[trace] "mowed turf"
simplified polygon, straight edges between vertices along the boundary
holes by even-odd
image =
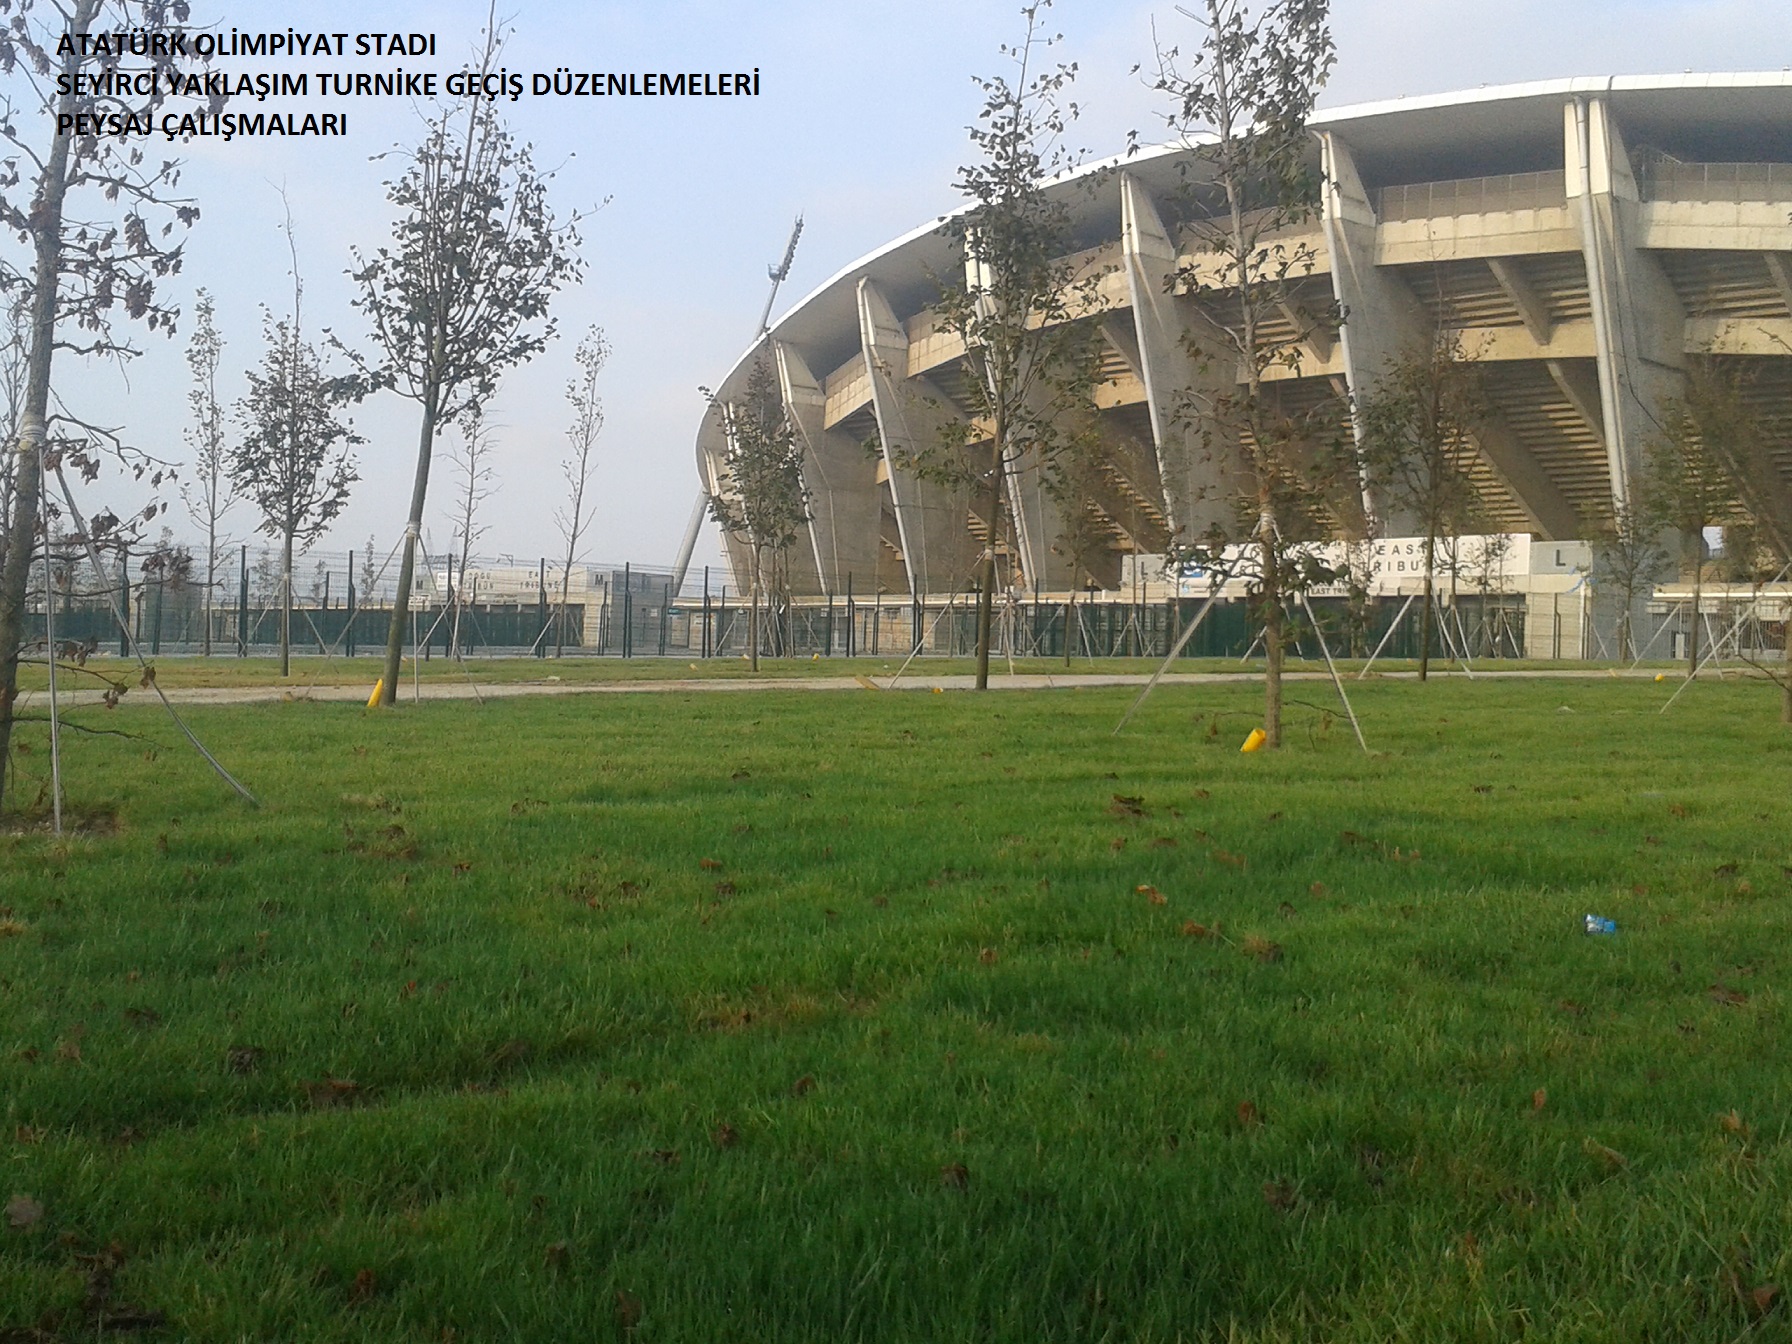
[[[91,834],[0,838],[0,1341],[92,1338],[103,1326],[164,1325],[141,1338],[195,1340],[1727,1340],[1792,1334],[1792,1062],[1784,1043],[1792,915],[1792,743],[1767,684],[1699,684],[1658,715],[1676,682],[1353,683],[1372,757],[1365,757],[1321,684],[1295,687],[1285,751],[1240,755],[1260,693],[1254,685],[1162,688],[1123,736],[1110,734],[1133,692],[669,695],[433,704],[372,716],[351,705],[277,704],[191,711],[193,725],[266,804],[252,812],[212,777],[149,706],[79,717],[155,740],[70,735],[67,787]],[[27,801],[46,770],[41,726],[20,758]],[[1617,920],[1615,936],[1585,936],[1587,912]]]

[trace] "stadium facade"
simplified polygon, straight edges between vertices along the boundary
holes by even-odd
[[[1312,326],[1309,313],[1342,312],[1342,324],[1308,335],[1297,367],[1270,371],[1289,401],[1368,391],[1391,359],[1448,326],[1483,366],[1492,410],[1466,463],[1484,503],[1485,530],[1554,542],[1588,537],[1631,494],[1660,400],[1678,390],[1689,356],[1748,361],[1747,391],[1772,425],[1792,427],[1792,74],[1576,79],[1328,110],[1312,119],[1314,165],[1323,172],[1323,208],[1298,237],[1316,261],[1284,319],[1289,337]],[[938,276],[961,264],[934,220],[846,268],[788,311],[719,384],[719,402],[741,395],[754,362],[769,361],[800,440],[813,520],[790,562],[793,594],[941,594],[964,590],[989,532],[973,501],[905,467],[906,456],[939,441],[943,418],[966,413],[964,347],[933,312]],[[1213,374],[1187,353],[1188,300],[1168,280],[1194,259],[1178,215],[1188,197],[1179,185],[1201,171],[1187,147],[1164,147],[1093,167],[1052,185],[1075,217],[1081,273],[1099,276],[1100,309],[1078,319],[1099,325],[1106,357],[1093,400],[1107,452],[1092,509],[1105,543],[1073,574],[1057,542],[1067,529],[1058,505],[1035,479],[1011,478],[999,548],[1013,584],[1036,593],[1118,587],[1149,558],[1215,522],[1211,455],[1193,450],[1175,407]],[[1782,432],[1735,469],[1741,505],[1784,554],[1792,543],[1792,441]],[[697,463],[704,490],[726,492],[724,414],[712,404],[697,434]],[[737,577],[748,571],[738,539],[724,538]]]

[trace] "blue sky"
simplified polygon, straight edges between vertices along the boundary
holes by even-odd
[[[696,491],[692,441],[702,404],[698,386],[719,380],[750,338],[794,214],[808,222],[780,308],[864,253],[955,205],[950,185],[978,99],[970,78],[998,68],[997,46],[1020,35],[1013,0],[822,0],[565,3],[512,0],[507,65],[518,70],[761,70],[760,98],[691,100],[525,98],[509,107],[514,127],[557,172],[554,197],[562,211],[597,207],[582,227],[586,280],[556,305],[563,338],[531,366],[509,375],[488,418],[500,425],[499,489],[485,507],[487,553],[551,554],[573,343],[590,323],[604,327],[614,353],[603,380],[608,415],[596,484],[600,501],[587,559],[669,564]],[[1762,23],[1763,0],[1335,0],[1339,66],[1322,101],[1328,105],[1578,74],[1778,69],[1792,61],[1783,26]],[[310,326],[364,341],[344,274],[351,246],[378,247],[391,221],[380,182],[392,169],[370,157],[416,136],[416,112],[403,100],[352,99],[348,139],[192,146],[184,185],[204,211],[170,292],[186,309],[198,284],[217,295],[229,394],[259,355],[259,303],[284,311],[290,289],[278,186],[292,199]],[[1166,38],[1186,37],[1190,25],[1168,4],[1061,0],[1051,13],[1086,112],[1073,138],[1097,157],[1118,151],[1131,128],[1152,139],[1158,108],[1130,67],[1150,56],[1153,15]],[[70,402],[127,427],[143,445],[179,460],[185,413],[184,331],[172,344],[154,338],[127,376],[65,358],[56,384]],[[337,552],[378,535],[383,550],[401,531],[415,453],[417,408],[386,394],[356,412],[362,482],[325,548]],[[331,31],[435,31],[440,55],[396,64],[452,70],[477,37],[485,3],[323,2],[304,5],[303,25]],[[282,30],[294,21],[294,6],[244,2],[224,10],[195,0],[195,22]],[[437,542],[448,540],[452,472],[438,465],[427,522]],[[116,482],[101,482],[89,497],[130,498]],[[177,499],[168,512],[178,534],[192,536]],[[239,537],[254,527],[246,505],[230,521]],[[706,534],[698,563],[720,553]],[[230,68],[272,68],[270,62],[237,60]]]

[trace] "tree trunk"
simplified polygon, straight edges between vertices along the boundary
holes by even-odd
[[[34,248],[31,341],[18,434],[12,517],[0,579],[0,799],[3,803],[17,689],[19,653],[24,634],[25,609],[43,473],[43,451],[60,275],[61,235],[71,136],[55,135],[30,215]],[[91,28],[100,0],[79,0],[66,26],[71,34],[85,34]],[[63,59],[62,70],[71,91],[81,58],[72,50]],[[72,91],[58,96],[56,114],[73,116],[77,99]]]
[[[559,609],[557,618],[556,647],[555,658],[561,658],[564,654],[570,583],[570,569],[573,558],[572,549],[570,545],[567,560],[563,570]]]
[[[977,630],[977,664],[975,688],[980,691],[988,690],[990,656],[992,639],[993,590],[996,575],[995,549],[998,542],[1002,516],[1002,500],[1005,471],[1005,456],[1002,449],[1003,439],[998,426],[996,458],[986,514],[989,521],[987,545],[981,567],[982,571],[978,601]]]
[[[293,539],[291,531],[283,534],[282,587],[282,608],[280,628],[281,678],[287,678],[290,672],[290,645],[292,598],[292,563]]]
[[[750,668],[755,674],[759,669],[759,648],[761,584],[761,561],[757,548],[753,552],[752,575],[752,588],[749,607],[749,626],[748,633]]]
[[[426,496],[440,390],[439,386],[430,386],[424,400],[418,459],[414,479],[409,519],[404,540],[394,606],[389,629],[379,704],[385,707],[395,704],[415,562],[415,553]]]
[[[1792,725],[1792,610],[1785,610],[1782,621],[1785,655],[1782,673],[1782,724]]]
[[[1071,667],[1072,651],[1072,633],[1075,615],[1075,605],[1077,566],[1073,565],[1064,628],[1064,664],[1067,669]],[[1037,590],[1035,590],[1035,602],[1037,602]]]
[[[1266,655],[1264,727],[1267,747],[1279,748],[1282,738],[1283,617],[1276,560],[1276,543],[1267,513],[1260,525],[1259,542],[1263,576],[1262,592],[1264,615],[1263,635]]]
[[[1425,546],[1425,564],[1420,626],[1419,681],[1427,681],[1434,607],[1434,541],[1428,535]]]
[[[1691,620],[1688,643],[1688,679],[1695,677],[1698,669],[1698,662],[1703,558],[1702,551],[1703,537],[1695,536],[1693,543],[1695,547],[1693,583]]]
[[[212,653],[212,632],[216,562],[216,536],[215,515],[208,516],[208,538],[207,551],[208,559],[204,609],[204,628],[202,644],[202,656],[209,658]]]

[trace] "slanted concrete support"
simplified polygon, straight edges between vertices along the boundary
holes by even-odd
[[[1763,255],[1770,276],[1782,302],[1792,314],[1792,254],[1777,252],[1768,252]]]
[[[1577,513],[1537,459],[1512,430],[1497,409],[1489,408],[1474,436],[1477,449],[1526,516],[1530,530],[1544,540],[1571,540],[1581,535],[1581,522]]]
[[[1539,346],[1547,346],[1550,342],[1554,327],[1546,303],[1524,275],[1517,261],[1509,258],[1489,258],[1487,263],[1496,282],[1509,300],[1514,304],[1528,331]]]
[[[877,461],[847,434],[824,428],[825,393],[800,353],[786,342],[775,342],[774,350],[783,401],[804,447],[803,472],[811,512],[810,533],[822,590],[829,595],[845,593],[848,574],[857,577],[859,592],[875,581],[880,548],[879,531],[883,487],[877,478]]]
[[[1565,105],[1564,131],[1567,192],[1570,208],[1579,221],[1597,349],[1603,423],[1613,502],[1621,508],[1630,502],[1645,443],[1656,430],[1659,405],[1682,388],[1685,314],[1669,280],[1653,256],[1641,249],[1641,201],[1624,142],[1603,98],[1577,97]]]
[[[908,336],[903,325],[876,284],[868,278],[859,281],[858,302],[862,346],[911,592],[916,595],[957,590],[970,579],[979,550],[968,529],[966,494],[917,475],[909,459],[940,447],[943,430],[956,414],[949,399],[925,377],[908,378]]]
[[[706,412],[700,426],[697,445],[697,465],[700,479],[706,492],[712,497],[727,498],[732,491],[723,471],[728,442],[723,410],[714,404]],[[744,592],[750,587],[751,561],[749,550],[737,534],[717,527],[737,592]]]
[[[1222,357],[1198,362],[1189,350],[1188,337],[1201,323],[1200,315],[1170,291],[1178,250],[1149,192],[1132,174],[1120,175],[1122,215],[1122,253],[1132,307],[1140,376],[1145,389],[1172,532],[1183,541],[1195,540],[1214,527],[1231,528],[1240,491],[1238,444],[1206,437],[1190,423],[1190,410],[1203,397],[1237,392],[1237,372],[1234,361],[1223,357],[1224,344],[1216,338],[1203,343]]]

